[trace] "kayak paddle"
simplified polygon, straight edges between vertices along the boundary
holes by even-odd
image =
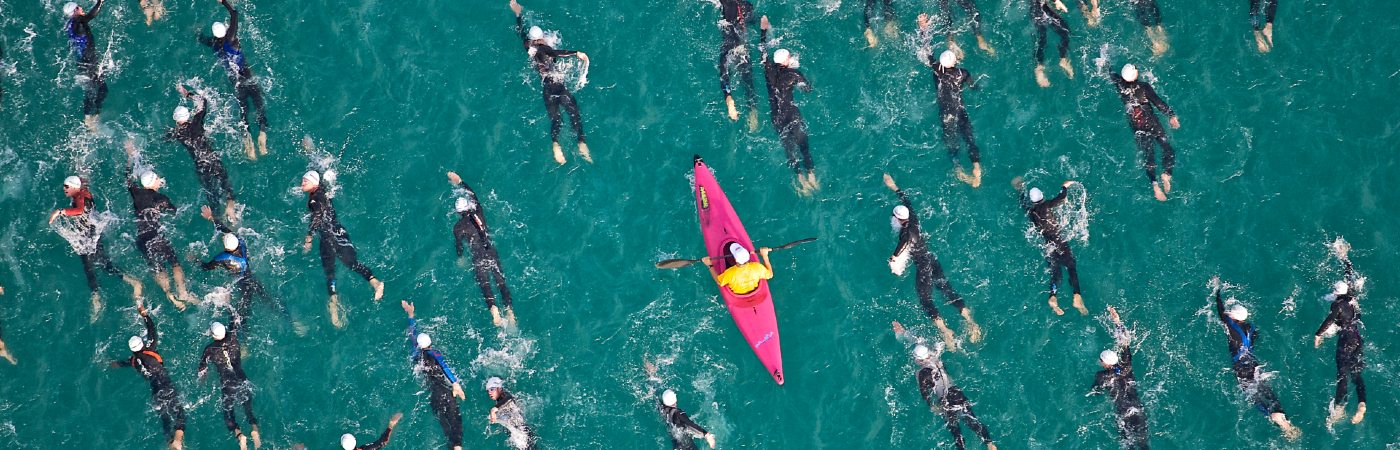
[[[677,269],[689,266],[702,261],[701,259],[668,259],[656,263],[655,267],[659,269]],[[780,246],[770,248],[773,250],[782,250],[789,249],[798,245],[808,243],[818,239],[814,237],[811,237],[791,242]]]

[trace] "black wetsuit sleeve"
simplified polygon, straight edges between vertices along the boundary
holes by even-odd
[[[1174,117],[1175,115],[1174,111],[1166,103],[1155,91],[1150,84],[1142,83],[1142,87],[1146,96],[1153,106],[1167,115]]]
[[[1341,312],[1340,301],[1334,301],[1331,306],[1330,311],[1328,315],[1315,334],[1315,336],[1322,336],[1328,328],[1336,324]]]
[[[917,373],[916,378],[921,395],[928,405],[933,406],[936,400],[933,393],[934,383],[932,375],[933,368],[922,368]]]
[[[537,50],[537,52],[553,57],[564,57],[573,56],[580,52],[573,50],[554,49],[546,46],[541,46]]]
[[[213,222],[213,223],[218,231],[222,233],[233,233],[233,230],[225,223],[224,223],[222,218],[215,216]]]
[[[114,364],[118,367],[134,367],[134,357],[130,357],[130,358],[123,360],[114,361]]]
[[[142,315],[147,333],[147,348],[154,349],[158,346],[158,334],[154,320],[148,314],[143,316]]]
[[[974,90],[980,90],[980,86],[977,81],[977,79],[971,76],[970,72],[965,69],[961,68],[956,68],[961,78],[965,83],[964,85],[969,89]]]
[[[793,77],[794,77],[792,81],[794,85],[800,89],[805,92],[811,92],[812,88],[809,82],[801,72],[796,70],[792,70]]]
[[[221,1],[221,3],[226,9],[229,15],[229,23],[226,32],[226,40],[236,47],[237,47],[237,36],[239,15],[238,13],[227,0]]]
[[[1358,277],[1353,268],[1351,261],[1343,257],[1342,262],[1344,270],[1344,279],[1348,284],[1350,288],[1355,288]]]
[[[197,372],[199,375],[203,375],[207,369],[208,363],[213,356],[216,349],[216,344],[209,344],[204,349],[198,365]]]
[[[523,17],[520,15],[516,15],[516,30],[524,45],[528,48],[529,41],[523,21]]]
[[[453,231],[455,248],[457,255],[459,258],[463,256],[463,241],[465,240],[466,234],[461,225],[455,225]],[[465,220],[465,217],[458,220],[464,220]]]
[[[79,22],[86,23],[96,17],[100,10],[104,0],[98,0],[91,9],[87,10],[81,17],[74,18]]]
[[[192,98],[195,105],[190,124],[198,130],[202,130],[207,112],[207,102],[201,95],[193,95]]]
[[[676,409],[672,418],[674,424],[693,436],[698,437],[702,437],[708,434],[707,430],[691,420],[685,412],[678,409]]]
[[[392,432],[392,428],[386,428],[385,430],[377,440],[359,448],[363,450],[377,450],[381,449],[388,444]]]
[[[1066,201],[1067,197],[1067,188],[1062,187],[1061,191],[1053,198],[1046,202],[1046,207],[1051,208],[1055,207]]]
[[[1111,371],[1107,369],[1100,371],[1096,374],[1095,379],[1090,391],[1091,394],[1101,393],[1107,390],[1111,385]]]
[[[464,181],[460,185],[466,192],[467,197],[476,206],[473,210],[469,212],[469,217],[472,219],[483,236],[489,237],[489,232],[484,215],[483,208],[475,191]],[[489,245],[489,240],[485,243]]]
[[[222,264],[217,257],[216,258],[207,262],[203,262],[201,265],[201,269],[205,271],[212,270],[221,266]]]

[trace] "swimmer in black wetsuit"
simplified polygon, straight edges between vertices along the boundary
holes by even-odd
[[[920,41],[923,48],[919,53],[924,64],[932,68],[936,89],[936,96],[943,133],[943,141],[955,168],[955,173],[957,178],[975,188],[980,187],[982,171],[980,163],[980,151],[974,140],[971,125],[962,96],[964,88],[976,90],[978,86],[967,70],[956,66],[957,58],[955,50],[944,50],[936,62],[931,57],[931,48],[929,44],[929,23],[927,14],[922,14],[918,17]],[[969,177],[956,157],[965,143],[972,167],[972,173]]]
[[[251,302],[253,297],[272,302],[274,306],[284,318],[290,321],[290,314],[282,303],[269,296],[263,286],[251,271],[251,263],[246,243],[228,224],[213,216],[207,205],[201,209],[201,216],[215,225],[216,230],[221,234],[220,241],[224,251],[216,255],[210,260],[201,264],[203,270],[225,269],[234,277],[234,292],[238,298],[238,303],[230,305],[237,316],[245,321],[251,314]]]
[[[885,184],[898,195],[901,204],[894,208],[892,222],[899,227],[899,242],[889,261],[891,269],[897,274],[902,274],[906,261],[912,259],[916,269],[916,291],[923,309],[936,325],[949,349],[956,349],[956,342],[952,331],[947,327],[932,300],[932,292],[935,287],[942,293],[947,303],[958,309],[967,324],[971,342],[975,343],[981,341],[981,330],[972,317],[971,311],[966,306],[962,298],[951,286],[936,256],[928,248],[927,240],[923,234],[918,218],[905,194],[895,183],[892,177],[885,173]]]
[[[235,89],[235,96],[239,103],[241,111],[241,120],[244,132],[243,141],[245,152],[250,159],[255,159],[259,154],[266,155],[267,125],[263,96],[261,89],[249,68],[238,38],[239,22],[239,13],[225,0],[219,0],[229,14],[228,25],[217,21],[211,25],[212,37],[202,37],[201,42],[215,51]],[[248,120],[249,112],[251,108],[256,108],[259,131],[257,142],[257,153],[255,153]]]
[[[210,327],[210,334],[214,341],[205,347],[197,370],[198,378],[202,381],[210,364],[214,367],[220,378],[221,407],[226,427],[236,437],[242,450],[246,450],[247,437],[240,430],[234,411],[236,406],[241,405],[247,420],[251,427],[251,437],[255,448],[260,448],[261,444],[258,423],[252,408],[252,386],[241,366],[241,348],[239,342],[239,335],[243,322],[242,316],[234,315],[231,322],[232,326],[227,328],[221,322],[213,322]]]
[[[404,300],[401,304],[408,316],[408,329],[410,346],[414,348],[412,352],[412,360],[414,364],[414,372],[421,374],[428,385],[431,407],[448,441],[448,447],[457,450],[462,450],[463,430],[461,414],[457,399],[466,400],[458,378],[442,354],[432,346],[432,341],[428,334],[420,332],[416,325],[414,305]]]
[[[103,307],[98,290],[95,268],[99,268],[111,275],[118,275],[133,288],[133,298],[139,302],[142,294],[142,285],[139,280],[125,273],[112,263],[106,252],[101,239],[101,231],[93,221],[92,212],[95,207],[95,201],[90,191],[86,180],[77,176],[68,176],[63,183],[64,194],[71,199],[71,207],[54,210],[49,217],[48,223],[52,225],[59,216],[73,217],[74,228],[83,235],[83,240],[93,244],[91,250],[85,245],[81,249],[74,246],[80,257],[91,293],[92,311],[91,320],[95,322]]]
[[[459,261],[463,256],[463,243],[465,242],[470,251],[475,279],[492,316],[493,322],[496,326],[514,325],[515,321],[510,294],[500,264],[500,257],[492,241],[479,200],[475,192],[454,172],[448,172],[447,176],[453,185],[462,188],[466,195],[457,199],[453,209],[460,215],[453,228],[454,241]],[[492,287],[493,280],[500,293],[505,312],[504,319],[496,303]]]
[[[763,16],[760,21],[760,46],[769,98],[771,121],[779,136],[788,158],[788,165],[796,173],[799,183],[799,194],[810,195],[814,190],[819,189],[808,144],[808,133],[807,126],[795,103],[794,96],[795,89],[811,92],[812,88],[805,77],[798,69],[798,58],[786,49],[777,49],[770,60],[767,56],[768,32],[771,28],[767,17]]]
[[[304,252],[310,252],[313,236],[319,236],[320,258],[326,278],[329,297],[328,308],[332,322],[337,328],[344,327],[343,312],[339,302],[335,276],[336,269],[335,262],[337,258],[353,271],[365,278],[375,291],[374,300],[378,301],[383,297],[384,284],[375,277],[370,269],[358,261],[356,249],[351,241],[347,231],[339,221],[330,198],[327,194],[328,189],[321,186],[321,173],[314,170],[305,173],[301,182],[301,189],[308,194],[307,206],[310,214],[309,227],[303,246]]]
[[[503,387],[503,380],[497,377],[491,377],[484,383],[488,394],[494,402],[494,406],[490,409],[488,417],[491,423],[501,425],[511,433],[509,437],[512,441],[518,436],[524,440],[526,445],[525,450],[536,450],[536,439],[532,429],[526,421],[523,412],[514,396]]]
[[[236,204],[235,194],[225,168],[220,158],[211,145],[204,129],[207,102],[202,96],[191,93],[181,85],[176,86],[182,97],[191,99],[195,107],[193,111],[184,106],[178,106],[173,113],[173,118],[177,125],[164,135],[164,140],[179,142],[186,148],[194,162],[202,193],[207,204],[212,208],[222,208],[226,219],[236,222],[234,212]]]
[[[1350,248],[1345,242],[1340,242],[1335,247],[1336,253],[1344,268],[1344,279],[1334,284],[1333,288],[1330,312],[1315,334],[1315,347],[1320,347],[1323,339],[1334,334],[1338,336],[1335,360],[1337,370],[1335,394],[1329,406],[1330,413],[1327,422],[1329,427],[1343,418],[1348,400],[1348,380],[1354,382],[1358,400],[1357,410],[1351,421],[1355,424],[1362,422],[1366,412],[1366,393],[1362,373],[1365,367],[1363,356],[1364,341],[1360,332],[1361,323],[1358,299],[1356,295],[1362,286],[1362,281],[1355,272],[1347,255]]]
[[[1169,48],[1161,19],[1161,13],[1155,0],[1129,0],[1133,5],[1135,13],[1139,22],[1144,28],[1145,32],[1151,43],[1151,48],[1154,56],[1159,56],[1165,53]]]
[[[1278,0],[1249,0],[1250,12],[1250,19],[1259,53],[1267,53],[1273,48],[1273,25],[1277,8]]]
[[[1073,291],[1073,306],[1086,316],[1089,312],[1083,303],[1079,284],[1076,261],[1068,244],[1060,234],[1060,230],[1053,209],[1063,203],[1067,198],[1067,188],[1077,182],[1068,180],[1062,184],[1062,189],[1056,197],[1045,201],[1043,191],[1037,188],[1031,188],[1021,200],[1022,207],[1027,211],[1027,216],[1045,241],[1045,257],[1051,273],[1049,303],[1053,311],[1058,315],[1062,315],[1063,311],[1058,305],[1057,297],[1062,268],[1068,271],[1068,279]],[[1018,191],[1024,187],[1018,178],[1013,180],[1013,185]]]
[[[721,88],[724,95],[728,117],[733,121],[738,121],[739,114],[732,96],[733,88],[731,81],[733,72],[737,71],[746,91],[746,104],[750,107],[749,126],[751,132],[756,131],[758,127],[756,96],[754,89],[752,65],[749,57],[747,27],[756,21],[753,6],[748,0],[720,0],[722,43],[718,64],[721,81]]]
[[[1108,309],[1114,326],[1115,350],[1105,350],[1100,353],[1099,362],[1103,368],[1097,374],[1090,393],[1107,393],[1114,403],[1123,448],[1135,450],[1148,450],[1147,422],[1144,409],[1137,392],[1137,384],[1132,363],[1131,335],[1123,325],[1116,310],[1110,305]]]
[[[1044,49],[1047,37],[1046,32],[1047,27],[1051,28],[1061,37],[1058,49],[1060,57],[1059,65],[1070,79],[1074,78],[1074,73],[1072,65],[1067,57],[1070,31],[1064,18],[1057,13],[1055,9],[1066,12],[1068,8],[1059,0],[1028,0],[1030,8],[1030,15],[1032,23],[1036,29],[1037,41],[1035,53],[1036,65],[1034,70],[1037,83],[1042,87],[1047,87],[1051,85],[1045,73],[1044,58]]]
[[[703,438],[711,449],[715,448],[715,436],[689,418],[687,414],[677,406],[677,398],[674,391],[667,389],[662,393],[658,408],[668,428],[674,450],[694,450],[698,448],[692,439]]]
[[[938,343],[932,351],[917,338],[908,333],[900,322],[894,321],[892,326],[897,338],[905,342],[912,342],[916,344],[913,350],[914,359],[918,366],[916,378],[921,396],[933,410],[943,416],[947,429],[954,439],[955,447],[959,450],[965,449],[965,442],[962,433],[962,426],[967,426],[983,441],[988,450],[996,450],[997,446],[990,437],[988,429],[976,416],[972,409],[971,403],[962,390],[953,384],[941,360],[943,345]]]
[[[132,353],[129,359],[111,362],[111,367],[133,367],[150,383],[154,408],[159,415],[171,450],[182,450],[185,427],[185,412],[175,386],[163,364],[163,357],[157,352],[158,336],[155,324],[145,307],[138,305],[138,312],[144,321],[146,332],[146,340],[138,336],[132,336],[127,343]]]
[[[896,16],[893,7],[893,0],[865,0],[863,20],[864,28],[864,36],[870,48],[875,48],[878,44],[878,40],[875,33],[872,30],[872,20],[876,13],[877,6],[880,10],[880,15],[885,24],[884,31],[887,38],[894,38],[898,37],[898,29],[896,21]]]
[[[84,123],[91,129],[95,129],[97,121],[108,91],[100,65],[100,58],[89,23],[101,10],[103,0],[97,0],[92,9],[86,11],[71,1],[63,6],[63,11],[68,20],[65,27],[71,47],[77,58],[78,78],[84,89],[84,101],[83,105]]]
[[[1179,119],[1171,108],[1158,96],[1153,88],[1146,81],[1140,81],[1138,69],[1133,64],[1125,64],[1119,74],[1105,74],[1113,83],[1125,106],[1128,120],[1144,162],[1144,168],[1151,183],[1155,198],[1160,201],[1166,201],[1166,194],[1171,192],[1172,173],[1175,162],[1175,153],[1167,138],[1165,130],[1153,108],[1161,111],[1169,117],[1169,124],[1173,129],[1180,128]],[[1155,146],[1160,146],[1162,150],[1161,160],[1163,167],[1160,184],[1157,177],[1157,167],[1154,150]]]
[[[542,29],[537,26],[533,26],[526,30],[522,16],[522,8],[515,0],[511,0],[509,5],[516,17],[516,27],[534,67],[541,77],[544,99],[551,122],[552,149],[556,162],[562,165],[566,162],[558,137],[560,131],[562,118],[560,108],[564,108],[571,117],[571,124],[577,138],[579,155],[587,162],[592,162],[582,126],[579,108],[575,99],[564,83],[564,74],[556,70],[555,63],[556,58],[575,56],[588,65],[589,59],[587,54],[579,51],[554,49],[548,42]]]
[[[362,446],[358,446],[355,438],[352,434],[348,433],[343,434],[340,439],[340,445],[343,450],[379,450],[383,448],[388,444],[394,428],[398,423],[402,417],[402,413],[396,413],[390,420],[385,430],[376,441]]]
[[[150,268],[156,281],[171,302],[181,311],[186,307],[184,302],[193,299],[186,288],[183,270],[177,259],[172,245],[162,232],[161,216],[165,212],[174,212],[175,208],[169,198],[157,191],[165,185],[165,180],[152,171],[144,171],[137,177],[133,177],[132,169],[136,163],[137,155],[134,141],[128,139],[124,145],[129,158],[129,163],[126,167],[127,188],[131,196],[136,217],[137,234],[135,244]],[[170,290],[170,278],[166,273],[167,266],[173,274],[178,297]]]
[[[963,52],[955,38],[955,31],[960,28],[954,25],[951,0],[939,0],[939,25],[947,37],[950,50],[954,51],[958,59],[963,58]],[[956,0],[959,5],[966,13],[979,47],[991,56],[995,56],[996,52],[987,41],[981,31],[981,16],[973,0]],[[927,19],[925,14],[921,14],[920,28],[926,28]]]
[[[1258,377],[1260,364],[1255,352],[1259,330],[1247,321],[1249,315],[1248,311],[1243,305],[1236,303],[1227,311],[1224,305],[1219,286],[1215,290],[1215,303],[1217,314],[1228,334],[1230,351],[1234,372],[1240,387],[1250,398],[1258,410],[1269,416],[1270,420],[1280,427],[1287,440],[1296,440],[1302,432],[1290,423],[1276,395],[1268,384]]]

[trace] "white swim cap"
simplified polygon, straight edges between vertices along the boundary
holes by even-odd
[[[63,186],[76,189],[81,187],[82,181],[80,177],[76,176],[69,176],[64,179]]]
[[[528,38],[531,40],[538,40],[544,38],[544,32],[540,27],[536,26],[532,26],[528,31]]]
[[[227,27],[224,23],[220,22],[214,22],[211,26],[212,35],[216,38],[225,38],[227,31]]]
[[[129,349],[133,352],[138,352],[144,349],[145,345],[144,341],[138,336],[132,336],[129,338],[128,345]]]
[[[736,242],[737,243],[731,243],[729,247],[730,252],[734,257],[737,264],[743,264],[748,263],[751,259],[751,255],[749,251],[740,244]]]
[[[190,111],[187,107],[183,106],[178,106],[174,109],[173,116],[173,120],[180,123],[187,122],[191,117]]]
[[[1133,82],[1137,79],[1139,74],[1138,70],[1134,65],[1130,64],[1125,64],[1121,71],[1121,75],[1123,79],[1129,82]]]
[[[910,211],[908,207],[903,205],[898,205],[893,208],[892,213],[894,217],[900,220],[908,220],[910,217]]]
[[[921,345],[916,345],[913,351],[914,358],[919,361],[925,360],[930,357],[930,350],[927,346],[920,344]]]
[[[485,387],[488,391],[494,389],[499,389],[503,388],[503,381],[501,378],[492,376],[485,383]]]
[[[225,249],[230,252],[235,251],[239,248],[239,239],[235,234],[231,233],[225,233],[222,238],[222,242]]]
[[[1099,354],[1099,359],[1103,364],[1111,366],[1115,365],[1119,363],[1119,355],[1115,351],[1111,350],[1105,350]]]
[[[430,347],[432,342],[430,337],[425,333],[419,333],[416,337],[416,342],[419,349],[426,349]]]
[[[158,187],[159,177],[154,172],[148,170],[141,173],[139,179],[142,186],[147,189],[154,189]]]
[[[774,52],[772,59],[773,62],[780,65],[787,65],[787,64],[791,58],[791,54],[789,50],[785,49],[779,49]]]
[[[345,450],[353,450],[356,446],[357,443],[355,437],[349,433],[344,433],[340,439],[340,443],[341,447]]]
[[[662,393],[661,398],[663,404],[668,407],[674,407],[677,403],[677,397],[674,391],[667,389]]]
[[[1344,295],[1348,294],[1350,289],[1348,284],[1344,281],[1339,281],[1333,284],[1333,293],[1336,295]]]
[[[1242,305],[1237,304],[1228,309],[1227,315],[1232,319],[1238,322],[1243,322],[1247,320],[1249,314],[1247,309]]]
[[[302,180],[303,184],[308,183],[314,186],[320,186],[321,177],[320,173],[314,170],[309,170],[303,175]]]
[[[939,64],[944,68],[952,68],[956,64],[957,58],[956,54],[951,50],[946,50],[939,56]]]
[[[465,212],[471,210],[471,201],[464,197],[460,197],[456,199],[455,206],[455,212]]]
[[[63,7],[63,14],[67,17],[73,17],[78,7],[77,3],[71,2],[67,2]]]
[[[1042,191],[1038,188],[1031,188],[1029,192],[1029,198],[1031,202],[1036,203],[1040,202],[1044,199],[1044,195]]]
[[[210,333],[214,340],[223,340],[226,335],[226,329],[225,325],[216,321],[211,323],[210,328]]]

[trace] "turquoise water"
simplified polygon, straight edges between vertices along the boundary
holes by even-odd
[[[240,153],[230,89],[213,57],[192,38],[225,15],[213,1],[167,1],[168,16],[148,29],[135,2],[112,2],[93,27],[111,66],[101,132],[86,134],[57,1],[1,0],[0,207],[0,324],[19,365],[0,364],[0,446],[8,448],[159,448],[162,441],[145,382],[130,371],[105,368],[139,327],[126,286],[114,277],[101,278],[109,309],[92,324],[78,257],[43,220],[65,202],[56,186],[71,172],[88,174],[101,204],[123,220],[107,233],[108,250],[124,269],[141,269],[122,174],[121,140],[134,135],[181,210],[166,222],[181,259],[210,256],[214,234],[202,219],[190,159],[180,146],[158,140],[178,99],[172,84],[190,80],[219,94],[210,129],[246,208],[243,225],[261,279],[309,329],[303,337],[264,306],[256,310],[245,360],[266,446],[331,448],[346,430],[368,441],[394,411],[406,412],[391,448],[440,448],[445,442],[407,363],[400,299],[410,299],[469,389],[463,406],[467,448],[506,448],[504,433],[488,425],[482,379],[499,374],[519,396],[545,448],[657,448],[666,442],[641,365],[648,355],[693,418],[716,433],[723,448],[950,448],[947,432],[918,396],[907,351],[888,330],[895,319],[931,337],[909,277],[895,278],[883,263],[896,242],[887,220],[894,198],[879,182],[888,171],[911,193],[936,251],[986,332],[986,339],[944,359],[1002,448],[1112,448],[1117,433],[1107,399],[1084,396],[1109,339],[1101,312],[1111,302],[1139,332],[1137,367],[1155,448],[1380,448],[1397,445],[1395,287],[1396,159],[1400,57],[1395,5],[1379,2],[1283,3],[1271,55],[1256,54],[1243,1],[1161,4],[1172,51],[1154,60],[1125,3],[1106,1],[1104,27],[1087,30],[1072,12],[1074,81],[1052,69],[1052,88],[1038,88],[1031,77],[1032,32],[1022,2],[979,2],[997,58],[980,53],[965,36],[966,66],[984,85],[967,96],[987,175],[977,191],[953,180],[937,128],[930,75],[912,56],[912,38],[885,39],[877,50],[862,49],[859,2],[759,2],[815,89],[799,96],[823,189],[810,199],[796,194],[761,99],[761,128],[754,134],[724,118],[717,86],[718,11],[710,2],[529,2],[526,16],[592,57],[588,84],[578,92],[596,164],[552,162],[537,77],[525,64],[505,2],[265,2],[244,4],[244,48],[268,95],[271,154],[250,162]],[[784,343],[786,386],[775,386],[734,328],[711,282],[697,269],[657,271],[653,260],[698,256],[702,249],[687,173],[694,153],[704,154],[758,243],[773,245],[813,235],[821,241],[773,255],[777,276],[772,282]],[[1311,334],[1327,312],[1321,296],[1339,272],[1323,245],[1341,235],[1353,244],[1356,267],[1369,278],[1364,308],[1370,414],[1364,424],[1324,428],[1335,340],[1311,349]],[[319,260],[298,248],[305,231],[304,196],[293,187],[311,163],[297,143],[308,134],[331,155],[340,179],[336,204],[365,261],[389,284],[385,301],[374,304],[368,287],[342,266],[341,290],[351,318],[345,330],[328,324]],[[1087,187],[1074,244],[1091,317],[1051,315],[1043,303],[1045,269],[1008,182],[1018,175],[1044,188],[1073,177]],[[1102,43],[1111,45],[1115,62],[1135,61],[1182,118],[1171,136],[1179,157],[1172,200],[1158,204],[1147,189],[1117,96],[1092,71]],[[491,324],[470,275],[453,261],[448,170],[457,170],[480,194],[516,298],[520,333],[502,336]],[[1291,445],[1236,393],[1223,336],[1209,309],[1207,281],[1215,275],[1237,287],[1227,292],[1250,305],[1280,399],[1305,436]],[[174,311],[146,276],[146,301],[157,304],[163,351],[189,410],[188,449],[233,448],[218,413],[215,384],[197,384],[194,372],[212,307]],[[187,264],[192,290],[205,295],[228,281]],[[900,27],[911,32],[915,6],[899,2]]]

